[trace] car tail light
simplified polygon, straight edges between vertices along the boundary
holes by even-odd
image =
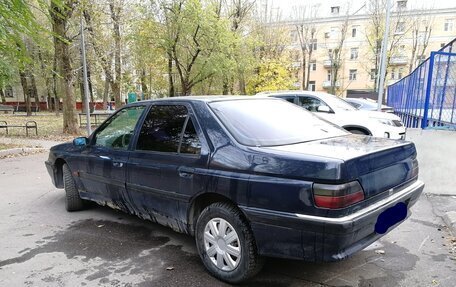
[[[315,203],[316,206],[321,208],[336,209],[343,208],[364,200],[364,192],[361,186],[358,181],[354,181],[348,183],[336,185],[326,184],[313,184],[313,191]]]

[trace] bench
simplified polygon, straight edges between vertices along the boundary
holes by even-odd
[[[19,106],[14,106],[14,113],[21,112],[26,112],[27,110],[26,111],[26,106],[21,105]],[[39,106],[30,106],[30,108],[31,112],[36,114],[36,113],[40,111],[40,110]]]
[[[91,121],[91,126],[98,126],[102,123],[110,116],[112,115],[112,113],[100,112],[95,112],[89,114]],[[79,113],[79,119],[80,127],[82,127],[86,126],[86,113]],[[92,120],[93,118],[94,120],[94,121]]]
[[[6,135],[10,134],[9,133],[9,128],[24,128],[26,131],[26,135],[29,136],[29,129],[35,130],[35,134],[38,135],[37,127],[37,123],[34,121],[27,121],[25,124],[21,125],[17,124],[13,125],[9,125],[6,121],[0,121],[0,129],[5,129],[6,131]]]
[[[13,112],[14,114],[14,110],[15,110],[13,106],[7,105],[0,105],[0,112],[5,112],[5,113],[9,112]]]

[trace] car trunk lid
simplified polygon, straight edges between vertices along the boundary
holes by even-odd
[[[336,180],[340,182],[346,182],[358,180],[364,190],[366,199],[388,190],[405,182],[417,176],[418,172],[418,166],[416,158],[416,150],[413,143],[404,141],[387,139],[358,135],[348,135],[344,136],[291,145],[271,147],[267,147],[267,149],[273,149],[279,152],[298,154],[305,154],[322,157],[338,159],[342,161],[339,170],[339,176]]]

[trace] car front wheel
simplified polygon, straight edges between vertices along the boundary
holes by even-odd
[[[200,215],[197,221],[196,230],[196,243],[199,254],[205,266],[212,275],[223,281],[231,283],[239,283],[253,276],[260,271],[264,261],[263,258],[258,255],[253,235],[247,222],[240,211],[235,207],[226,203],[214,203],[205,208]]]
[[[80,198],[78,189],[77,188],[70,170],[67,164],[64,164],[62,168],[63,175],[63,179],[65,194],[65,207],[67,211],[78,211],[84,209],[85,205],[85,201],[84,200]]]

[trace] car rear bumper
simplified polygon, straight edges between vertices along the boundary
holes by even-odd
[[[384,235],[376,232],[375,228],[379,215],[400,203],[406,204],[407,212],[406,217],[410,216],[410,208],[417,200],[423,191],[424,183],[420,181],[415,182],[397,191],[393,191],[391,195],[349,215],[337,218],[332,218],[267,210],[257,208],[241,207],[251,223],[260,254],[267,256],[301,259],[308,261],[335,261],[343,259],[366,247]],[[388,232],[400,224],[402,220],[388,228]]]

